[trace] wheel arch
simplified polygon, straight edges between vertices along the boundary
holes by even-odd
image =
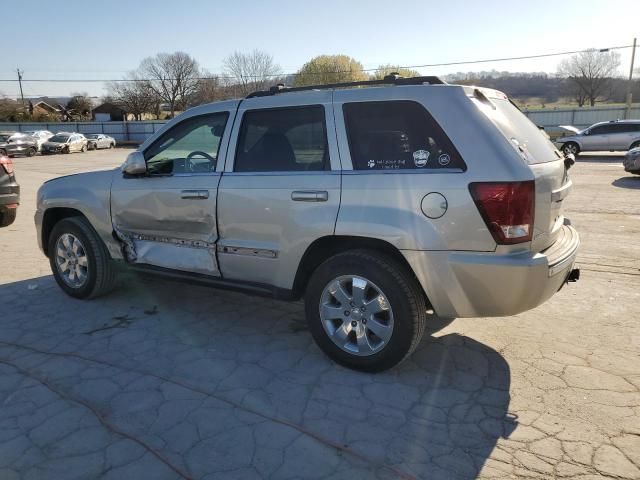
[[[375,238],[367,237],[339,235],[323,236],[315,240],[306,250],[302,257],[297,270],[292,289],[293,294],[297,299],[303,296],[308,282],[312,274],[319,265],[332,256],[339,253],[351,250],[362,249],[371,250],[383,253],[391,257],[408,270],[413,276],[418,284],[421,285],[413,269],[399,249],[387,241]],[[428,293],[421,287],[428,305],[429,304]]]
[[[66,218],[81,216],[86,219],[86,216],[79,210],[73,208],[63,207],[53,207],[46,210],[43,215],[41,237],[43,250],[45,255],[49,256],[48,247],[49,238],[54,227],[57,223]]]

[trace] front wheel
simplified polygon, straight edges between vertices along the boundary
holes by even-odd
[[[34,147],[32,147],[27,150],[27,157],[32,157],[37,154],[37,149]]]
[[[7,156],[7,154],[6,150],[2,149],[0,149],[0,156]]]
[[[55,225],[48,240],[48,254],[52,271],[56,281],[65,293],[73,297],[82,299],[96,297],[109,292],[113,287],[115,280],[115,272],[113,263],[103,243],[86,219],[82,217],[71,217],[62,220]]]
[[[565,155],[571,154],[575,156],[579,155],[580,149],[580,148],[578,144],[574,142],[567,142],[562,146],[562,150]]]
[[[87,151],[87,146],[85,145],[84,144],[81,148],[81,152],[83,153]]]
[[[318,267],[311,277],[305,296],[305,311],[310,330],[317,344],[330,358],[347,367],[359,370],[374,372],[391,368],[409,356],[418,345],[426,328],[427,314],[426,298],[421,288],[411,273],[405,266],[386,254],[369,250],[353,250],[333,256]]]

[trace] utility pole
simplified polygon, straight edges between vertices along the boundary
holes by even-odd
[[[631,117],[632,95],[632,87],[634,67],[634,63],[636,50],[637,38],[634,38],[633,43],[632,50],[631,63],[628,81],[627,86],[626,98],[626,102],[625,119],[629,119]]]
[[[20,91],[21,99],[23,107],[25,106],[24,99],[23,91],[22,86],[22,76],[24,72],[24,71],[17,68],[18,79]]]

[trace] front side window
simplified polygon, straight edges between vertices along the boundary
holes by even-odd
[[[228,117],[228,112],[223,112],[189,118],[176,125],[166,132],[145,151],[148,173],[152,175],[170,175],[174,174],[207,173],[215,171],[221,139],[225,128]]]
[[[239,172],[320,171],[329,169],[329,158],[323,106],[309,106],[307,107],[283,108],[248,111],[244,114],[237,147],[234,171]]]
[[[465,169],[464,163],[458,152],[437,123],[421,104],[410,101],[386,101],[380,102],[345,103],[343,109],[352,162],[354,170],[361,170],[434,169],[448,168]]]

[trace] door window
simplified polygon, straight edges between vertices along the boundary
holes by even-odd
[[[228,112],[223,112],[189,118],[179,123],[166,132],[145,151],[148,173],[154,175],[191,174],[208,173],[215,171],[221,140],[228,117]]]
[[[440,127],[422,105],[411,101],[386,101],[384,102],[370,102],[348,103],[343,105],[348,140],[354,170],[436,169],[443,168],[467,168],[456,149]]]
[[[329,158],[323,106],[306,106],[302,107],[271,109],[248,111],[244,114],[237,147],[234,169],[237,172],[321,171],[329,169]]]

